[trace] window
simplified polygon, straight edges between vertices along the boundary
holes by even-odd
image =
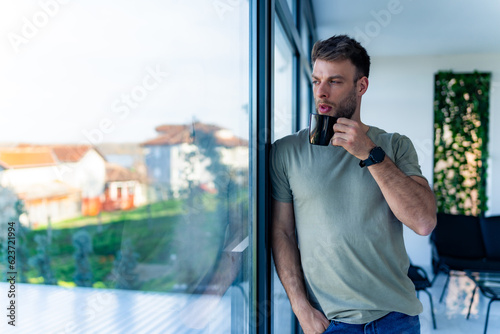
[[[301,50],[301,20],[309,20],[310,35],[314,34],[309,0],[189,1],[130,0],[118,5],[98,5],[94,1],[71,5],[65,1],[0,3],[0,34],[7,37],[0,58],[0,109],[10,113],[0,124],[0,221],[17,220],[17,282],[26,282],[16,302],[22,312],[18,322],[26,332],[94,332],[101,326],[120,333],[154,332],[167,333],[272,333],[271,316],[277,333],[297,333],[297,327],[288,301],[275,272],[269,269],[270,251],[267,240],[269,190],[266,181],[269,143],[302,127],[310,107],[310,93],[306,93],[310,73]],[[0,244],[6,245],[6,225],[0,223]],[[0,258],[5,258],[5,249],[0,247]],[[3,276],[0,286],[7,285]]]
[[[305,54],[308,58],[307,57],[308,61],[310,59],[311,43],[311,38],[308,25],[304,14],[302,14],[301,29],[301,34],[302,48]]]
[[[294,129],[293,124],[293,116],[295,112],[293,109],[293,74],[294,54],[284,32],[280,22],[276,19],[275,24],[275,57],[274,80],[274,112],[273,141],[291,133]]]
[[[308,74],[303,71],[300,80],[301,84],[300,89],[300,128],[304,128],[308,126],[309,122],[309,118],[310,110],[314,110],[315,107],[311,108],[311,100],[310,97],[312,93],[312,88]],[[312,103],[314,105],[313,101]]]
[[[293,116],[295,112],[293,108],[293,74],[294,54],[291,46],[285,34],[280,22],[277,18],[275,21],[275,56],[274,79],[274,110],[273,141],[292,133],[294,129]],[[273,333],[291,333],[292,330],[293,316],[290,304],[285,291],[279,279],[273,264],[272,295],[272,304],[273,310],[272,314],[273,328]]]
[[[287,4],[289,9],[292,14],[292,16],[295,16],[296,12],[296,4],[297,0],[286,0]]]
[[[0,87],[5,93],[0,100],[1,109],[10,111],[9,119],[1,122],[0,142],[15,145],[0,147],[1,200],[11,202],[12,215],[26,216],[25,237],[17,248],[27,256],[18,263],[19,279],[31,283],[17,301],[22,311],[18,321],[27,332],[65,332],[67,327],[91,333],[102,325],[117,333],[187,333],[199,329],[206,333],[250,333],[256,328],[249,317],[254,268],[251,251],[249,178],[249,119],[249,33],[250,1],[132,1],[124,3],[103,6],[94,1],[77,4],[53,1],[48,4],[4,3],[0,5],[0,31],[11,42],[0,55]],[[117,196],[105,195],[105,188],[117,190]],[[2,226],[11,217],[2,209]],[[60,296],[62,303],[53,301],[53,295]],[[43,290],[40,284],[54,285]],[[37,296],[32,303],[28,296]]]
[[[295,25],[290,19],[288,14],[279,11],[275,17],[275,23],[274,74],[274,99],[272,141],[276,140],[292,133],[308,125],[308,116],[312,106],[311,97],[310,68],[306,59],[305,61],[300,57],[305,57],[305,53],[297,51],[309,44],[309,30],[302,30],[307,32],[307,36],[299,35]],[[285,291],[278,277],[273,262],[272,267],[272,313],[272,333],[297,333],[300,328],[293,313]],[[304,20],[307,16],[305,15],[293,15]],[[299,26],[307,26],[307,22],[299,22]],[[301,36],[297,41],[293,36]],[[301,41],[302,36],[308,39]]]

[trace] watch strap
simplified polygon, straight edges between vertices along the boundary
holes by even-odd
[[[370,166],[379,163],[383,161],[385,157],[385,153],[382,148],[377,146],[378,147],[375,147],[371,150],[368,158],[364,160],[360,160],[359,165],[361,168]]]

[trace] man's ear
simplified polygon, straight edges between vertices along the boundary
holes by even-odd
[[[365,76],[364,76],[358,80],[357,85],[357,92],[359,96],[362,96],[367,91],[369,83],[368,78]]]

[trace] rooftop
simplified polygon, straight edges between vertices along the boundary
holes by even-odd
[[[38,167],[55,165],[59,163],[76,162],[80,161],[90,149],[94,148],[89,145],[47,145],[25,144],[21,144],[15,147],[4,147],[0,148],[0,165],[6,169],[15,168],[21,168]]]
[[[228,130],[215,125],[206,124],[198,122],[186,125],[161,125],[156,127],[155,129],[158,133],[158,137],[147,141],[141,145],[146,146],[175,145],[186,143],[193,143],[194,138],[196,138],[196,133],[201,132],[207,134],[214,134],[217,144],[226,147],[248,146],[248,142],[235,136]]]
[[[16,147],[0,148],[0,163],[4,168],[8,169],[12,168],[35,167],[57,165],[57,160],[52,150],[46,147],[40,147],[30,146],[28,147]]]
[[[142,178],[136,173],[128,169],[117,164],[109,163],[110,162],[106,163],[106,182],[130,181],[134,180],[138,181]]]
[[[77,162],[82,159],[85,154],[93,147],[89,145],[53,145],[55,146],[50,146],[57,158],[61,162]]]

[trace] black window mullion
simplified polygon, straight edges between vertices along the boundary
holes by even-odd
[[[254,248],[253,255],[255,266],[254,293],[254,302],[252,306],[252,316],[253,326],[252,333],[263,334],[271,334],[271,316],[270,312],[271,290],[271,253],[268,229],[270,220],[270,195],[268,170],[269,164],[269,153],[271,142],[271,136],[273,95],[274,31],[274,0],[252,0],[252,36],[251,40],[252,46],[252,81],[251,85],[253,106],[252,111],[252,135],[251,164],[255,170],[255,178],[252,183],[252,194],[254,202],[254,216],[252,220],[254,228],[253,241]]]

